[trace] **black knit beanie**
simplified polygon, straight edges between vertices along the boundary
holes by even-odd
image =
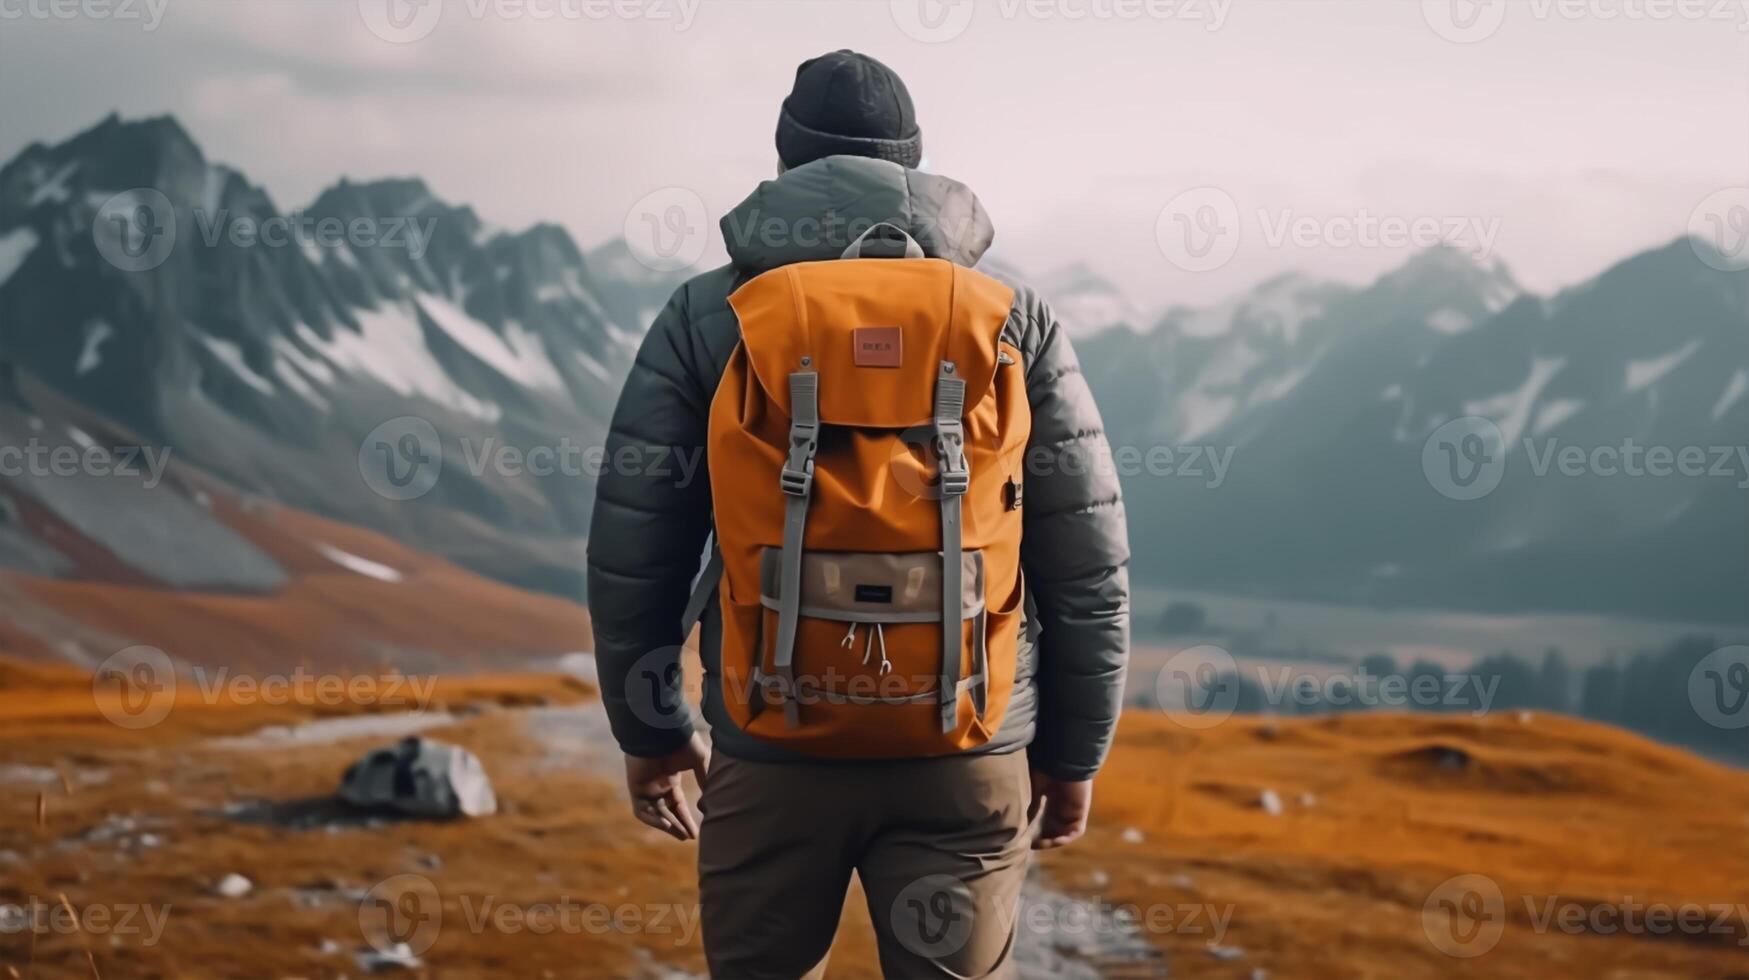
[[[841,154],[878,158],[914,168],[921,162],[921,136],[910,95],[901,79],[890,68],[873,58],[845,49],[810,59],[799,66],[792,92],[783,102],[775,141],[779,157],[787,169],[827,156]]]

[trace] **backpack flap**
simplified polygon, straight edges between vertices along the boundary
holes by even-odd
[[[819,419],[825,425],[902,429],[932,420],[938,364],[951,360],[965,383],[965,405],[976,405],[989,388],[997,368],[998,338],[1012,304],[1012,290],[995,280],[941,259],[880,259],[858,258],[794,264],[773,270],[746,283],[729,298],[741,324],[742,342],[753,372],[771,404],[790,415],[789,376],[806,356],[819,376]]]

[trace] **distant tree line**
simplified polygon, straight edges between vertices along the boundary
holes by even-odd
[[[1421,658],[1403,668],[1390,654],[1371,654],[1349,670],[1320,672],[1300,667],[1241,663],[1237,674],[1223,673],[1196,696],[1201,704],[1213,703],[1217,695],[1232,698],[1230,684],[1238,690],[1232,711],[1249,714],[1313,715],[1366,710],[1404,710],[1472,714],[1507,711],[1552,711],[1609,723],[1729,761],[1749,764],[1749,665],[1741,658],[1707,660],[1721,646],[1708,637],[1690,636],[1676,640],[1659,651],[1642,651],[1624,659],[1616,656],[1583,670],[1574,669],[1559,649],[1546,649],[1539,663],[1507,651],[1487,656],[1464,668],[1449,668]],[[1158,706],[1156,693],[1142,694]]]

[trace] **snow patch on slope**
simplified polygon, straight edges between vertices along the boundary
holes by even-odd
[[[540,338],[513,321],[506,324],[505,335],[501,337],[487,325],[475,319],[448,301],[431,295],[423,295],[418,302],[426,313],[461,346],[505,377],[525,387],[558,391],[564,390],[562,378],[550,359]]]
[[[1663,377],[1693,354],[1700,347],[1700,341],[1696,339],[1667,354],[1652,358],[1629,362],[1626,367],[1625,392],[1632,393],[1639,391],[1653,384]]]
[[[1427,325],[1436,332],[1445,335],[1453,335],[1464,331],[1473,325],[1473,320],[1462,312],[1449,308],[1443,308],[1430,315],[1427,319]]]
[[[317,543],[318,550],[327,558],[334,563],[355,573],[389,583],[397,583],[404,579],[400,571],[389,566],[358,556],[324,543]]]
[[[1193,390],[1180,397],[1177,407],[1184,417],[1183,428],[1177,439],[1189,443],[1213,431],[1230,419],[1237,407],[1237,398],[1227,395],[1214,395],[1205,391]]]
[[[296,361],[285,357],[275,357],[273,372],[287,387],[316,407],[325,409],[329,407],[327,399],[317,392],[309,379],[299,368]],[[276,346],[283,342],[280,338],[276,338]]]
[[[4,285],[38,243],[38,237],[31,228],[19,227],[0,236],[0,286]]]
[[[100,451],[95,439],[77,426],[69,425],[67,431],[69,436],[76,445],[87,451]]]
[[[68,180],[79,169],[80,161],[73,161],[66,164],[53,175],[34,190],[26,205],[29,209],[45,203],[65,203],[70,196],[67,184]]]
[[[1577,399],[1555,399],[1538,408],[1532,427],[1533,435],[1542,435],[1576,415],[1584,406],[1584,401]]]
[[[312,356],[285,337],[275,335],[271,345],[276,355],[276,359],[286,362],[314,381],[324,385],[332,385],[335,380],[335,373],[330,364],[318,357]]]
[[[1566,358],[1540,358],[1534,358],[1529,375],[1519,387],[1485,399],[1464,403],[1463,410],[1465,415],[1482,416],[1494,421],[1501,431],[1504,443],[1509,447],[1520,439],[1529,421],[1532,410],[1541,391],[1565,365]]]
[[[276,394],[276,390],[270,381],[253,371],[246,362],[240,347],[234,343],[207,335],[197,334],[202,343],[228,368],[250,387],[269,396]]]
[[[580,366],[603,382],[610,382],[612,377],[609,371],[596,359],[581,350],[573,352],[574,358]]]
[[[498,421],[503,411],[498,405],[476,398],[452,380],[427,347],[417,319],[407,306],[398,304],[382,308],[356,311],[360,329],[336,328],[332,339],[324,340],[304,323],[294,329],[305,345],[320,352],[341,369],[371,377],[403,397],[420,396],[432,402],[489,423]]]
[[[75,376],[82,377],[102,365],[101,346],[114,335],[114,329],[106,322],[99,320],[93,320],[85,323],[82,349],[75,365]]]
[[[1247,408],[1254,408],[1260,405],[1279,400],[1288,394],[1313,373],[1318,365],[1320,357],[1313,357],[1305,363],[1291,369],[1277,376],[1261,382],[1256,386],[1247,402]]]
[[[1749,389],[1749,370],[1738,369],[1732,376],[1720,398],[1713,408],[1711,414],[1711,419],[1716,421],[1722,418]]]

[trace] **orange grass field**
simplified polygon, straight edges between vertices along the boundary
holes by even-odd
[[[1089,837],[1041,861],[1052,888],[1139,911],[1174,977],[1749,977],[1749,775],[1602,725],[1543,715],[1470,717],[1376,714],[1284,721],[1238,718],[1199,732],[1162,715],[1131,711],[1100,783]],[[225,808],[257,800],[293,809],[331,793],[348,762],[394,736],[240,748],[221,739],[370,707],[246,706],[180,698],[164,723],[137,733],[105,722],[84,673],[0,660],[0,906],[63,902],[86,924],[93,910],[168,906],[158,942],[97,928],[0,932],[0,977],[361,977],[361,895],[382,879],[411,872],[430,880],[441,899],[443,931],[408,977],[660,976],[704,971],[695,927],[694,851],[634,824],[620,795],[609,745],[595,746],[590,763],[548,752],[527,730],[531,713],[599,712],[591,687],[572,678],[536,674],[442,678],[432,695],[443,722],[425,733],[471,748],[484,760],[501,798],[499,815],[462,823],[400,822],[308,830],[239,818]],[[549,932],[467,927],[488,900],[518,908],[570,901],[610,909],[623,926]],[[854,895],[832,958],[832,977],[875,977],[866,914]],[[1707,909],[1704,929],[1623,928],[1613,911],[1662,905]],[[1499,896],[1477,921],[1448,919],[1443,902],[1458,875],[1482,875]],[[214,886],[233,871],[254,881],[248,896],[221,898]],[[1278,816],[1258,804],[1266,788],[1283,803]]]

